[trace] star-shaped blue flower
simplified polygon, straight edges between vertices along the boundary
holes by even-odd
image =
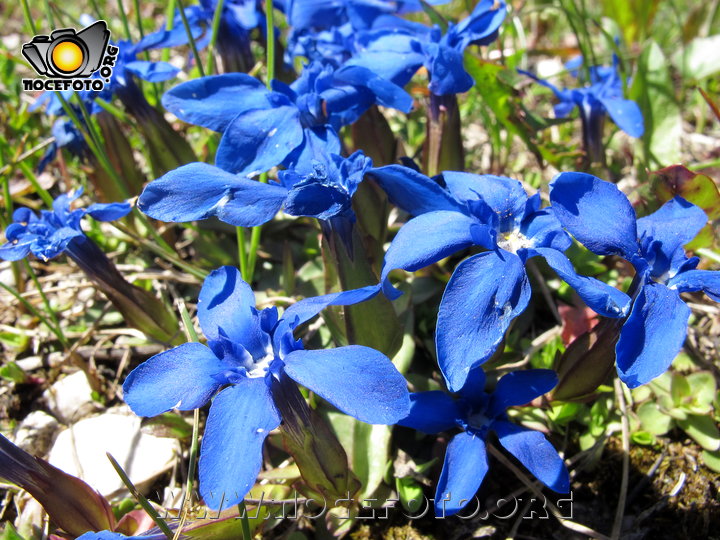
[[[273,81],[273,90],[268,90],[260,81],[246,74],[236,73],[205,77],[186,82],[170,90],[163,96],[163,105],[182,120],[223,133],[216,157],[216,165],[226,171],[246,175],[253,175],[280,165],[307,173],[313,170],[312,162],[318,152],[340,154],[340,142],[336,131],[342,126],[353,122],[374,103],[410,112],[412,100],[405,91],[388,81],[381,79],[369,69],[353,66],[336,69],[329,63],[313,62],[304,69],[299,79],[288,86],[279,81]]]
[[[560,102],[553,107],[557,118],[566,118],[574,108],[578,107],[583,126],[583,133],[587,148],[591,149],[601,147],[602,128],[604,119],[607,113],[619,128],[632,137],[639,138],[644,134],[644,122],[642,113],[638,105],[632,100],[624,99],[622,81],[617,69],[617,57],[614,57],[613,66],[593,66],[589,68],[591,81],[589,86],[572,89],[561,89],[549,82],[541,79],[531,73],[521,70],[520,72],[531,77],[539,83],[551,89]],[[581,64],[576,61],[572,63],[573,72],[578,76],[581,72],[576,69]]]
[[[308,388],[344,412],[364,422],[391,425],[408,413],[409,401],[405,380],[388,358],[381,353],[367,347],[353,345],[326,350],[305,350],[301,340],[294,339],[293,330],[328,306],[354,304],[373,297],[380,289],[371,287],[305,299],[289,307],[279,319],[276,307],[256,310],[253,292],[235,268],[223,267],[210,274],[203,284],[199,297],[198,318],[209,344],[188,343],[154,356],[130,373],[123,386],[125,400],[137,415],[155,416],[171,409],[190,410],[200,407],[213,398],[202,443],[199,467],[200,491],[207,505],[214,509],[238,504],[253,485],[262,464],[262,445],[269,433],[282,422],[271,388],[287,377]]]
[[[233,225],[248,227],[260,225],[271,220],[281,208],[289,215],[315,217],[320,221],[325,231],[335,230],[348,242],[351,236],[351,228],[356,219],[351,206],[352,196],[373,162],[360,151],[346,158],[333,154],[327,156],[318,151],[309,171],[301,172],[291,169],[278,172],[280,182],[263,183],[226,172],[217,167],[202,163],[194,163],[183,166],[150,183],[139,197],[138,206],[141,211],[158,220],[169,222],[185,222],[216,216],[223,221]]]
[[[637,272],[631,292],[633,299],[632,309],[622,327],[616,349],[617,370],[621,379],[631,388],[644,384],[665,372],[681,348],[685,338],[690,310],[680,297],[681,292],[703,291],[715,301],[720,301],[720,272],[697,270],[699,257],[688,258],[683,247],[694,238],[707,222],[707,217],[703,210],[679,197],[672,199],[651,215],[638,219],[628,199],[615,185],[588,174],[580,173],[560,173],[551,184],[550,197],[555,214],[565,228],[580,242],[598,255],[617,255],[631,262]]]
[[[505,17],[507,8],[505,2],[492,0],[481,0],[468,17],[456,24],[450,23],[444,34],[438,26],[430,27],[391,16],[379,17],[373,24],[372,28],[358,36],[355,44],[357,52],[346,64],[370,67],[383,78],[391,80],[400,86],[407,84],[418,69],[423,66],[427,69],[430,78],[429,91],[436,95],[446,95],[467,92],[475,82],[463,67],[463,54],[468,45],[486,45],[496,38],[498,30]]]
[[[489,468],[486,449],[487,439],[491,432],[495,433],[501,445],[514,456],[540,481],[554,491],[566,494],[569,490],[569,475],[562,459],[542,433],[519,426],[509,421],[506,411],[508,407],[523,405],[551,390],[557,383],[557,377],[552,370],[538,369],[512,372],[500,378],[494,391],[490,394],[484,391],[485,373],[479,368],[472,371],[465,385],[461,388],[458,400],[441,391],[410,393],[411,413],[397,423],[430,434],[459,427],[462,431],[453,436],[448,445],[434,500],[436,515],[443,517],[457,513],[473,499]]]
[[[381,276],[386,295],[391,298],[399,296],[386,278],[393,269],[418,270],[469,246],[481,246],[489,251],[469,257],[457,266],[445,290],[440,306],[436,334],[437,354],[441,369],[451,391],[460,391],[470,370],[490,358],[501,341],[512,320],[526,309],[531,292],[524,265],[531,257],[542,256],[561,278],[574,288],[585,302],[600,314],[619,317],[627,312],[631,300],[625,294],[593,278],[578,275],[564,253],[571,246],[571,239],[564,231],[551,208],[540,208],[540,194],[528,197],[520,182],[506,177],[445,171],[440,178],[446,187],[409,168],[392,165],[372,170],[372,174],[396,204],[416,217],[407,222],[399,231],[387,251]]]
[[[70,209],[71,202],[82,194],[82,189],[56,197],[52,211],[42,210],[39,216],[28,208],[17,208],[13,214],[13,222],[7,228],[5,232],[7,243],[0,247],[0,258],[11,261],[22,259],[31,253],[41,260],[46,261],[55,257],[66,251],[72,256],[81,251],[81,244],[86,238],[81,228],[81,220],[86,214],[100,221],[111,221],[122,218],[130,212],[131,206],[127,203],[96,203],[84,208]]]

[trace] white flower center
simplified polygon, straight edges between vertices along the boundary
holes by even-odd
[[[511,253],[516,254],[518,250],[531,247],[533,242],[518,231],[511,231],[506,233],[501,233],[498,238],[498,243],[499,247]]]

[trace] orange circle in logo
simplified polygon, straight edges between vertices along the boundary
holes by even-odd
[[[63,72],[70,73],[75,71],[82,66],[83,58],[83,52],[77,44],[71,41],[64,41],[55,46],[52,53],[52,61],[55,67]]]

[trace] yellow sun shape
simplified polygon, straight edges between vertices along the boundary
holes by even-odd
[[[66,73],[71,73],[77,70],[82,65],[83,59],[83,52],[77,44],[71,41],[63,41],[53,48],[52,59],[53,64],[57,69]]]

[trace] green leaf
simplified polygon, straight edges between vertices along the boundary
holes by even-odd
[[[335,431],[339,440],[347,454],[351,469],[362,483],[362,489],[358,496],[361,499],[371,495],[376,490],[383,480],[390,449],[391,430],[388,426],[367,424],[347,415],[333,411],[325,414]]]
[[[689,44],[685,47],[679,48],[673,56],[673,61],[684,78],[698,80],[715,74],[720,71],[720,34],[707,37],[697,37],[691,40]]]
[[[668,62],[658,44],[652,40],[645,45],[638,61],[638,69],[631,88],[629,97],[637,102],[643,114],[645,125],[645,133],[641,141],[645,164],[651,167],[667,165],[681,161],[681,146],[682,122],[681,111],[676,99]]]
[[[28,379],[25,373],[15,362],[11,361],[0,367],[0,377],[14,383],[23,383]]]
[[[720,474],[720,450],[712,451],[704,450],[702,453],[702,458],[705,466],[714,471]]]
[[[686,419],[677,422],[680,427],[703,448],[710,451],[717,451],[720,447],[720,431],[712,418],[707,415],[688,415]]]
[[[411,477],[395,478],[396,489],[399,495],[401,503],[404,509],[410,512],[416,512],[424,503],[424,493],[421,485]]]
[[[642,42],[650,29],[653,28],[652,22],[656,13],[659,0],[606,0],[600,4],[603,8],[605,15],[615,20],[622,30],[625,43],[629,45],[638,42]]]
[[[648,432],[654,435],[662,435],[666,433],[671,429],[673,420],[670,416],[664,413],[656,403],[652,402],[644,402],[638,407],[637,412],[638,417],[644,429]]]
[[[18,331],[4,331],[0,333],[0,342],[9,348],[21,352],[25,350],[29,343],[29,338],[24,332]]]
[[[654,435],[648,432],[644,431],[637,431],[632,433],[630,438],[634,443],[642,445],[647,446],[655,444],[656,440]]]
[[[4,529],[0,533],[0,540],[25,540],[17,531],[13,525],[9,521],[5,523]]]
[[[650,182],[654,186],[654,190],[661,202],[669,201],[676,196],[681,197],[703,209],[711,220],[720,219],[720,192],[712,178],[706,175],[693,172],[682,165],[672,165],[650,173]]]
[[[674,405],[678,406],[684,404],[691,396],[691,390],[690,385],[684,376],[676,373],[672,375],[671,390],[671,394]]]
[[[584,405],[577,403],[564,403],[559,405],[554,405],[548,412],[548,417],[554,422],[559,425],[566,425],[577,417]]]
[[[717,386],[715,378],[712,373],[705,371],[693,373],[687,376],[687,380],[690,386],[694,403],[707,406],[712,408],[712,403],[717,391]]]

